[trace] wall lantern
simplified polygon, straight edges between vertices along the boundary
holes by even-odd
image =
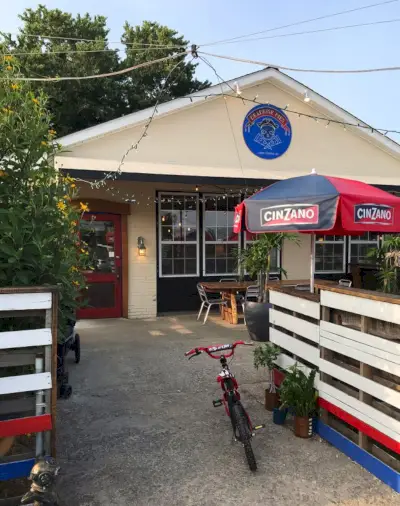
[[[144,242],[144,238],[140,236],[138,238],[138,255],[141,256],[146,256],[146,248]]]

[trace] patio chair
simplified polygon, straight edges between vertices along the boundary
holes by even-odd
[[[348,279],[343,279],[345,278],[338,280],[338,284],[341,286],[347,287],[351,287],[352,285],[352,281]]]
[[[213,299],[209,298],[203,286],[199,283],[197,287],[201,302],[201,306],[198,315],[197,320],[199,320],[201,315],[204,308],[206,308],[206,312],[203,324],[204,325],[207,321],[210,309],[213,306],[222,306],[227,304],[227,301],[220,299]]]
[[[244,324],[246,324],[245,313],[245,305],[246,301],[251,300],[252,300],[256,302],[258,301],[259,290],[259,286],[257,285],[251,285],[247,288],[246,293],[244,298],[242,301],[242,309],[244,317]]]
[[[280,278],[277,276],[269,276],[268,280],[271,281],[279,281]]]

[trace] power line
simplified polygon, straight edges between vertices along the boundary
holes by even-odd
[[[268,29],[256,32],[227,39],[220,40],[212,43],[202,44],[203,47],[228,42],[235,40],[265,33],[278,30],[283,28],[287,28],[304,24],[311,22],[329,18],[338,16],[362,10],[393,3],[399,0],[387,0],[385,1],[347,10],[338,12],[300,21],[285,25],[282,25]]]
[[[55,54],[64,54],[87,53],[92,53],[115,52],[121,52],[121,49],[116,48],[114,49],[109,49],[87,50],[64,50],[56,51],[34,52],[15,52],[3,53],[3,56],[19,56],[23,55],[44,56]],[[128,52],[142,52],[144,55],[146,52],[155,50],[156,51],[160,50],[160,51],[173,48],[170,46],[166,46],[163,48],[159,47],[137,48],[128,48]]]
[[[11,35],[29,37],[35,37],[52,40],[67,40],[79,42],[102,42],[106,44],[114,44],[139,46],[152,47],[165,47],[178,49],[187,47],[184,45],[169,45],[163,44],[145,43],[133,42],[113,41],[109,41],[106,39],[91,39],[81,38],[62,36],[53,36],[36,34],[16,33],[6,34]],[[398,0],[391,0],[396,1]]]
[[[124,74],[137,69],[149,66],[186,55],[189,51],[182,52],[172,55],[158,59],[138,64],[125,69],[107,73],[85,76],[77,76],[55,77],[40,78],[24,77],[12,77],[12,81],[25,81],[48,82],[68,81],[73,80],[84,80],[102,78],[111,77]],[[0,77],[0,80],[10,80],[11,77]]]
[[[224,55],[220,55],[199,51],[197,53],[209,56],[234,61],[267,67],[271,67],[279,70],[283,70],[296,72],[319,73],[330,73],[347,74],[368,73],[377,72],[392,71],[396,71],[400,70],[400,66],[387,67],[383,67],[364,69],[352,69],[348,70],[340,69],[308,69],[296,68],[288,67],[271,63],[263,62]]]
[[[232,41],[228,41],[220,44],[222,45],[249,42],[262,40],[266,39],[281,38],[310,34],[340,30],[351,29],[359,27],[371,26],[383,24],[395,23],[400,21],[400,17],[395,19],[378,21],[351,25],[345,25],[334,27],[313,30],[309,30],[301,32],[297,32],[280,34],[269,36],[259,37],[255,38]]]

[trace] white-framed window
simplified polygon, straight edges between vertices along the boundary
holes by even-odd
[[[371,260],[368,258],[368,254],[371,249],[378,247],[379,241],[379,234],[372,232],[367,232],[363,234],[358,236],[349,236],[349,262],[358,264],[363,263],[367,263]]]
[[[172,193],[160,193],[158,201],[159,215],[159,225],[158,229],[159,239],[159,261],[160,277],[191,277],[199,276],[199,202],[197,194],[182,194],[170,192]]]
[[[315,251],[315,269],[316,273],[344,273],[346,268],[345,263],[345,236],[316,234]]]
[[[210,194],[205,194],[203,197],[203,275],[208,276],[221,276],[237,274],[237,262],[235,256],[235,252],[240,246],[239,235],[233,232],[234,211],[236,205],[240,203],[240,197]]]
[[[280,249],[276,248],[274,248],[271,254],[271,263],[270,274],[277,274],[280,272],[279,270],[281,266],[280,263],[281,256],[280,253]],[[254,240],[256,240],[258,235],[257,234],[253,234],[245,230],[244,235],[244,247],[247,248],[247,246],[251,244]]]

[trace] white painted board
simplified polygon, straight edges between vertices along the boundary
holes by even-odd
[[[32,374],[0,378],[0,395],[34,391],[51,389],[52,385],[51,377],[51,373],[46,372],[44,373]]]
[[[50,328],[42,328],[44,329],[24,330],[16,331],[0,332],[0,349],[21,348],[26,347],[52,345],[52,334]]]
[[[279,306],[292,311],[300,313],[315,319],[319,320],[320,316],[320,304],[316,302],[310,301],[303,298],[290,295],[276,291],[272,290],[270,292],[270,303],[274,305]]]
[[[11,311],[36,310],[51,309],[52,299],[52,293],[14,293],[12,294],[0,294],[0,317],[1,315],[1,311]]]
[[[284,313],[283,313],[276,309],[270,309],[270,323],[281,327],[292,332],[297,334],[314,342],[319,343],[319,327],[318,325],[294,316]]]

